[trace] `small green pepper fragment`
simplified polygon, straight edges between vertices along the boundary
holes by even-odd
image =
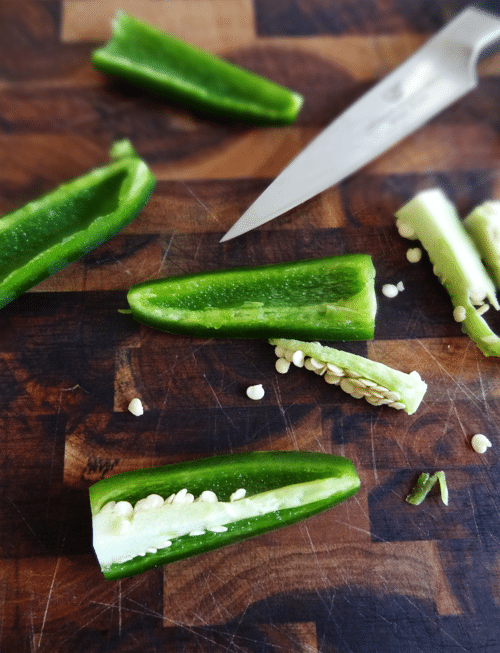
[[[448,505],[448,490],[444,471],[439,471],[431,475],[425,472],[420,475],[415,486],[411,492],[406,498],[407,502],[413,505],[420,505],[425,499],[436,483],[439,483],[441,498],[442,502],[446,505]]]
[[[93,546],[104,576],[108,581],[132,576],[152,568],[212,550],[286,526],[323,511],[354,495],[360,487],[360,480],[351,461],[331,454],[291,451],[265,451],[221,456],[122,473],[100,480],[89,488],[93,530]]]
[[[331,340],[357,340],[373,338],[376,307],[374,284],[375,270],[370,256],[362,254],[348,254],[339,256],[275,264],[250,268],[240,268],[178,276],[141,283],[130,289],[127,297],[134,319],[147,325],[169,332],[194,336],[257,338],[279,337],[294,338],[310,337]]]
[[[219,117],[264,124],[286,124],[294,121],[302,105],[303,100],[301,95],[251,72],[229,63],[170,34],[161,31],[120,10],[114,19],[112,37],[106,45],[93,52],[91,62],[97,69],[122,78],[147,90],[191,108]]]
[[[23,207],[0,218],[0,308],[30,288],[106,241],[135,217],[148,201],[155,184],[155,179],[144,162],[138,157],[127,139],[115,143],[110,150],[111,162],[84,175],[68,182],[42,197],[29,203]]]

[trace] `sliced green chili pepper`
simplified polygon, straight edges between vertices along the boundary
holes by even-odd
[[[427,390],[427,385],[415,370],[407,374],[375,361],[350,353],[323,346],[319,343],[312,343],[283,339],[271,339],[269,343],[275,346],[275,352],[278,357],[275,368],[282,373],[287,371],[290,363],[303,367],[323,376],[327,383],[336,385],[355,398],[363,398],[371,404],[377,406],[385,405],[412,414],[417,410]]]
[[[106,580],[113,580],[137,574],[152,568],[222,547],[296,522],[325,510],[355,494],[359,489],[360,481],[352,462],[345,458],[323,453],[270,451],[221,456],[124,473],[103,479],[89,488],[93,527],[93,547]]]
[[[155,179],[144,162],[135,153],[129,141],[125,140],[114,143],[110,151],[112,162],[60,186],[55,190],[0,219],[0,308],[28,289],[104,242],[132,220],[148,201],[155,184]]]
[[[300,338],[307,337],[340,340],[368,339],[373,337],[376,308],[374,285],[375,270],[370,256],[362,254],[345,255],[277,264],[250,268],[241,268],[179,276],[138,284],[130,289],[127,297],[134,319],[167,332],[196,336],[259,338],[274,337]]]
[[[500,311],[494,283],[487,273],[472,239],[464,227],[453,204],[439,188],[433,188],[419,193],[396,212],[398,230],[403,237],[420,240],[434,266],[434,271],[447,291],[454,307],[453,315],[455,320],[461,323],[462,330],[473,340],[485,356],[500,356],[500,337],[493,332],[482,315],[491,306]]]
[[[119,10],[114,20],[112,37],[106,45],[93,52],[91,60],[95,67],[107,73],[121,77],[134,84],[184,105],[217,116],[266,124],[290,123],[294,121],[302,105],[301,95],[230,63],[159,30]]]

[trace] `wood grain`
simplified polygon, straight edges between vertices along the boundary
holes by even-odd
[[[6,213],[106,161],[113,140],[128,137],[159,179],[152,198],[137,218],[117,236],[2,309],[0,321],[0,653],[176,651],[182,653],[274,652],[341,653],[499,653],[499,527],[498,523],[500,394],[496,359],[483,357],[452,319],[450,302],[425,255],[419,264],[407,263],[408,242],[398,237],[393,213],[418,190],[438,185],[444,188],[463,216],[486,197],[500,199],[500,54],[479,63],[479,87],[359,173],[246,236],[220,244],[221,236],[300,149],[378,80],[409,56],[464,5],[466,1],[271,0],[123,0],[4,0],[0,7],[0,213]],[[429,386],[423,403],[414,415],[356,400],[302,368],[278,375],[272,347],[264,340],[189,338],[153,331],[121,313],[131,284],[163,276],[346,253],[369,252],[375,264],[378,307],[375,339],[365,343],[329,343],[406,371],[417,369]],[[319,450],[352,458],[363,484],[355,498],[304,523],[120,582],[105,582],[92,552],[88,486],[106,476],[132,469],[226,453],[261,450]],[[110,35],[110,19],[120,7],[249,69],[302,92],[305,103],[295,126],[259,128],[208,120],[94,71],[88,60],[93,49]],[[422,471],[445,470],[450,492],[449,507],[433,492],[419,508],[404,501]],[[473,452],[469,438],[480,431],[494,444],[484,457]],[[404,291],[391,300],[380,294],[382,284],[404,281]],[[264,400],[253,403],[244,392],[253,383],[264,383]],[[126,410],[132,397],[141,397],[146,413],[137,418]],[[490,310],[488,321],[500,331],[500,318]],[[483,8],[495,10],[497,3],[484,0]]]

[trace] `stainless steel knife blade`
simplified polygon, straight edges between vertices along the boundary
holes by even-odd
[[[351,106],[316,137],[278,176],[223,237],[220,242],[236,237],[273,219],[339,182],[382,154],[475,87],[478,82],[476,67],[479,56],[488,47],[500,40],[500,18],[487,12],[473,8],[467,8],[461,12],[413,55]]]

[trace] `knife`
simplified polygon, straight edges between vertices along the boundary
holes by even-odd
[[[468,7],[460,13],[405,62],[364,95],[320,133],[275,179],[223,237],[220,242],[236,237],[273,219],[344,179],[383,153],[424,124],[448,106],[473,89],[478,83],[476,65],[480,55],[488,48],[500,40],[500,19],[491,13]]]

